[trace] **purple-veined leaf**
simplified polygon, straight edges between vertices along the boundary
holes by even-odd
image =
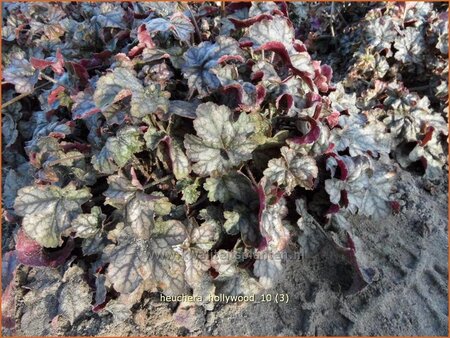
[[[314,184],[314,180],[318,174],[318,168],[316,162],[313,157],[300,155],[294,150],[287,147],[282,147],[281,152],[282,158],[269,160],[268,167],[264,172],[264,176],[268,179],[269,182],[277,183],[279,186],[283,186],[286,190],[287,194],[290,194],[296,186],[299,186],[306,189],[311,190]]]
[[[191,35],[194,31],[194,27],[190,20],[182,12],[177,12],[170,17],[169,20],[162,18],[158,18],[152,19],[146,23],[147,28],[149,32],[155,32],[159,31],[164,32],[170,31],[181,41],[189,41]]]
[[[90,199],[91,195],[88,188],[78,189],[72,184],[70,184],[64,188],[60,188],[55,186],[30,186],[20,189],[14,205],[15,212],[19,215],[24,217],[22,223],[25,231],[30,237],[38,242],[41,246],[53,248],[58,247],[62,242],[61,237],[70,226],[72,221],[77,215],[81,213],[81,205]]]
[[[218,106],[213,103],[206,103],[199,106],[196,112],[197,117],[194,121],[194,125],[197,135],[186,135],[184,143],[189,159],[194,163],[192,167],[194,172],[202,176],[206,176],[214,172],[223,173],[237,166],[251,158],[251,154],[257,145],[248,137],[254,132],[254,127],[250,122],[249,117],[245,114],[240,114],[236,122],[233,121],[233,113],[225,106]]]
[[[366,216],[372,216],[377,219],[384,217],[391,212],[391,195],[393,191],[393,185],[396,174],[392,171],[384,170],[374,170],[364,158],[358,158],[354,163],[350,158],[345,161],[352,164],[348,168],[348,177],[344,180],[333,178],[325,181],[325,188],[330,197],[331,204],[339,204],[341,200],[343,190],[345,193],[348,205],[348,210],[355,214],[357,212]]]
[[[206,191],[208,191],[208,199],[212,202],[219,201],[224,203],[234,199],[247,204],[255,200],[256,194],[253,188],[252,188],[250,180],[242,174],[235,172],[233,172],[219,177],[211,177],[207,178],[203,186]]]
[[[185,265],[182,257],[173,250],[172,246],[182,243],[185,238],[185,230],[182,224],[176,221],[159,223],[156,233],[152,233],[149,239],[144,240],[136,239],[131,231],[125,228],[121,234],[117,244],[106,248],[105,259],[110,262],[107,272],[107,278],[111,281],[114,288],[118,291],[122,293],[128,294],[132,292],[143,282],[148,279],[152,280],[162,289],[164,294],[169,295],[177,295],[187,291],[183,273],[185,269]]]
[[[159,89],[159,85],[153,83],[144,87],[140,81],[135,76],[133,72],[126,68],[116,68],[113,72],[101,77],[97,83],[97,87],[93,96],[96,105],[105,115],[108,119],[110,115],[109,111],[115,103],[131,95],[131,108],[130,112],[133,117],[137,118],[141,118],[147,115],[160,111],[167,112],[168,108],[168,100],[165,94]]]
[[[423,47],[425,44],[421,32],[416,29],[418,28],[408,27],[404,30],[404,35],[397,37],[395,41],[394,46],[397,50],[394,56],[397,60],[401,61],[406,64],[413,63],[419,63],[422,61]]]
[[[155,218],[157,215],[162,216],[169,214],[171,209],[172,205],[167,198],[156,193],[148,195],[131,183],[122,173],[118,175],[113,175],[108,177],[108,182],[109,186],[105,193],[106,199],[105,203],[124,211],[126,224],[131,227],[136,237],[143,240],[148,239],[155,226]]]
[[[215,43],[207,42],[203,42],[195,47],[191,47],[184,55],[185,62],[181,69],[188,82],[189,87],[192,93],[196,89],[199,93],[200,97],[206,96],[212,91],[218,88],[220,83],[216,75],[211,72],[212,68],[221,63],[224,57],[233,56],[243,56],[243,53],[238,44],[234,39],[227,37],[222,37],[218,36]]]
[[[99,153],[93,156],[92,163],[95,169],[102,173],[108,174],[112,174],[120,168],[124,167],[132,157],[134,153],[136,153],[142,150],[143,144],[140,131],[137,127],[127,126],[118,131],[117,135],[107,139],[106,143]]]
[[[30,63],[26,60],[22,58],[16,58],[4,69],[3,76],[6,82],[16,85],[15,86],[15,91],[21,94],[28,93],[32,93],[35,85],[38,81],[39,77],[39,70],[34,69]]]
[[[64,283],[59,292],[58,299],[58,313],[68,319],[71,324],[77,319],[91,309],[92,292],[88,284],[84,279],[84,271],[78,266],[76,265],[69,268],[64,275],[63,279]]]

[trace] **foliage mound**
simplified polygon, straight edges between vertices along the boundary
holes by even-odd
[[[416,170],[432,181],[440,179],[446,159],[447,52],[447,13],[431,4],[388,4],[369,11],[358,26],[345,25],[355,4],[291,4],[266,2],[262,3],[234,3],[222,8],[212,4],[193,5],[170,3],[5,3],[3,21],[3,229],[15,232],[15,247],[5,255],[8,283],[19,263],[34,267],[63,267],[59,312],[72,322],[84,312],[83,299],[97,312],[105,309],[124,319],[145,290],[170,295],[188,294],[202,297],[200,304],[212,310],[209,294],[249,295],[271,287],[282,272],[285,259],[314,254],[327,244],[348,257],[355,271],[353,289],[357,290],[373,280],[376,270],[365,262],[360,241],[353,234],[348,218],[352,213],[380,219],[400,210],[403,200],[395,185],[398,166]],[[346,78],[334,84],[332,67],[320,61],[322,37],[332,33],[342,57],[352,62]],[[416,91],[407,89],[419,74],[426,87]],[[331,66],[344,67],[336,52],[329,57]],[[5,322],[13,318],[11,311],[4,314]],[[13,293],[14,283],[9,284],[7,296]],[[15,301],[5,295],[3,303]]]

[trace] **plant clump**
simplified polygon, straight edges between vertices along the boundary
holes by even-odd
[[[145,291],[160,292],[167,296],[190,294],[202,296],[204,307],[212,309],[206,299],[213,294],[248,295],[273,287],[287,257],[297,251],[302,257],[314,254],[327,244],[348,257],[355,273],[353,286],[358,289],[372,282],[375,270],[364,258],[361,243],[354,235],[348,217],[357,214],[380,219],[399,210],[403,202],[395,181],[400,167],[417,170],[431,181],[439,179],[446,163],[447,111],[447,12],[419,3],[389,4],[370,10],[364,18],[364,27],[350,33],[342,52],[354,61],[345,80],[334,82],[332,66],[320,61],[319,36],[333,29],[325,15],[330,4],[230,3],[223,9],[213,4],[161,3],[76,3],[9,3],[4,6],[3,33],[3,227],[18,232],[7,256],[11,272],[19,265],[56,267],[70,261],[72,267],[64,273],[77,276],[84,287],[74,296],[71,284],[62,285],[60,313],[72,322],[84,311],[70,308],[70,296],[91,299],[92,312],[108,310],[118,318],[126,318]],[[423,73],[427,86],[423,92],[407,89],[414,75]],[[368,39],[364,50],[359,48],[357,33]],[[335,13],[347,14],[345,4],[336,4]],[[4,322],[11,327],[11,312],[5,311]]]

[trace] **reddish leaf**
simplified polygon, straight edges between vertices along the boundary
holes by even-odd
[[[245,61],[243,57],[239,55],[225,55],[221,57],[220,57],[217,62],[220,64],[225,63],[229,61],[233,61],[242,62],[242,63]]]
[[[331,89],[331,85],[330,84],[333,72],[332,71],[331,67],[327,65],[320,65],[321,61],[312,61],[313,66],[315,70],[315,75],[314,82],[319,90],[320,91],[324,93],[326,93]]]
[[[2,324],[4,328],[13,329],[15,328],[15,312],[16,308],[15,293],[15,285],[14,281],[11,281],[2,295]],[[15,271],[14,274],[15,276]]]
[[[63,93],[65,89],[63,86],[58,86],[57,88],[52,91],[51,92],[48,97],[48,104],[51,105],[58,99],[59,94]]]
[[[396,214],[400,213],[401,206],[399,202],[397,201],[391,201],[390,204],[391,202],[391,207],[393,211],[394,214]]]
[[[265,19],[270,20],[274,17],[273,16],[268,14],[262,14],[246,19],[242,20],[230,17],[229,20],[234,24],[236,28],[240,29],[241,28],[245,28],[250,26],[257,22],[259,22]]]
[[[339,122],[340,113],[336,111],[334,111],[328,116],[324,118],[326,119],[328,126],[329,124],[330,128],[334,128]]]
[[[41,70],[43,70],[49,67],[51,67],[54,72],[59,75],[62,75],[64,72],[64,60],[62,55],[59,49],[58,49],[56,53],[56,61],[45,60],[32,57],[31,56],[30,62],[32,66],[36,69]]]
[[[276,108],[280,110],[280,106],[283,110],[289,111],[292,107],[294,102],[293,97],[292,95],[288,93],[285,93],[277,97],[276,102]]]
[[[420,141],[419,142],[422,147],[423,147],[432,139],[433,133],[435,129],[433,126],[429,126],[426,130],[426,132],[422,140]]]
[[[64,263],[74,248],[74,242],[72,238],[69,238],[65,244],[59,249],[55,251],[49,252],[43,248],[35,241],[29,238],[21,228],[17,234],[16,247],[18,262],[25,265],[37,267],[56,267]]]
[[[257,50],[272,51],[279,55],[289,68],[291,68],[294,74],[300,76],[307,84],[313,91],[313,81],[309,74],[294,67],[291,60],[290,56],[283,43],[275,41],[271,41],[261,45]]]
[[[306,134],[302,136],[296,137],[289,139],[289,141],[290,141],[297,144],[309,144],[313,143],[318,140],[319,136],[320,136],[321,130],[317,122],[317,121],[310,117],[303,118],[310,123],[310,131]]]

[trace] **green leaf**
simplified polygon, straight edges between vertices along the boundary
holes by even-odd
[[[32,93],[35,85],[38,81],[39,77],[39,70],[35,70],[30,63],[26,60],[22,58],[14,58],[8,66],[4,70],[3,77],[6,82],[10,83],[15,85],[15,90],[19,93]]]
[[[24,229],[28,236],[37,241],[42,246],[55,248],[62,244],[61,235],[64,235],[66,230],[70,228],[72,220],[81,212],[81,205],[89,200],[92,196],[89,192],[89,188],[77,189],[72,183],[64,188],[54,186],[30,186],[20,189],[14,207],[17,214],[24,217],[22,223]]]
[[[197,117],[194,121],[194,127],[198,136],[190,135],[186,135],[184,144],[189,158],[195,163],[192,170],[201,176],[206,176],[215,171],[220,173],[224,173],[250,159],[253,150],[258,146],[250,137],[254,131],[254,127],[249,118],[246,114],[241,114],[236,122],[233,121],[233,114],[230,109],[225,106],[219,106],[211,102],[199,105],[196,112]]]
[[[191,167],[190,169],[189,161],[182,148],[182,145],[174,138],[170,138],[169,143],[168,141],[169,154],[172,166],[172,170],[177,180],[182,179],[188,177]]]
[[[185,179],[177,182],[177,189],[181,190],[182,196],[182,200],[186,202],[188,204],[193,204],[197,201],[200,196],[200,192],[198,189],[200,186],[200,180],[201,179],[197,178],[193,181],[192,179]]]
[[[143,147],[143,143],[140,137],[140,133],[139,128],[131,126],[126,126],[118,131],[117,136],[108,138],[105,145],[99,153],[92,158],[92,163],[95,169],[104,174],[112,174],[120,168],[124,167],[132,157],[134,153],[141,151]]]
[[[267,177],[270,182],[275,182],[286,188],[286,191],[289,195],[297,185],[298,186],[309,190],[313,189],[314,181],[318,174],[318,168],[313,157],[301,155],[295,152],[296,151],[285,146],[281,148],[282,158],[269,160],[268,167],[264,172],[264,176]]]
[[[148,147],[150,150],[154,150],[158,147],[159,143],[168,135],[163,131],[159,130],[152,126],[149,126],[147,130],[144,135],[144,139],[146,143],[147,149]]]
[[[155,283],[167,295],[178,295],[187,291],[184,276],[185,265],[182,256],[173,250],[173,246],[180,244],[184,241],[186,234],[184,228],[180,222],[176,221],[164,222],[155,227],[158,232],[152,232],[149,239],[136,239],[133,234],[126,227],[122,232],[117,245],[111,246],[106,250],[105,259],[110,262],[107,272],[107,276],[116,290],[121,293],[128,294],[132,292],[142,283],[147,280]]]
[[[140,118],[153,113],[160,112],[166,113],[168,111],[169,103],[168,99],[166,94],[160,90],[159,85],[155,84],[150,84],[150,85],[140,90],[134,91],[132,92],[131,108],[130,112],[133,117]]]
[[[227,202],[232,199],[240,201],[247,204],[257,199],[256,193],[252,187],[251,182],[247,177],[242,174],[235,172],[234,172],[215,178],[213,177],[207,178],[203,186],[206,191],[208,191],[208,199],[212,202],[219,201],[223,203]]]
[[[103,221],[105,220],[106,216],[102,214],[100,207],[94,206],[91,210],[91,214],[80,214],[73,220],[72,225],[73,230],[76,232],[76,236],[82,238],[90,238],[95,236],[100,230]]]
[[[131,108],[130,112],[133,117],[140,118],[159,111],[167,112],[169,103],[165,93],[160,91],[158,84],[151,84],[145,88],[135,76],[134,72],[126,68],[116,68],[113,72],[103,76],[98,81],[97,86],[93,98],[98,108],[105,112],[113,106],[117,102],[130,95],[132,96],[131,103]],[[110,117],[107,113],[106,118]]]
[[[347,209],[354,214],[359,213],[368,216],[372,216],[376,219],[381,219],[391,213],[392,209],[390,204],[394,181],[396,175],[394,171],[390,171],[385,169],[381,166],[375,170],[371,168],[368,160],[364,161],[356,161],[349,169],[349,175],[346,180],[342,180],[335,178],[329,179],[325,181],[325,189],[330,196],[330,201],[335,204],[339,204],[342,195],[342,191],[346,192],[348,203]]]
[[[124,211],[126,223],[131,227],[136,237],[142,239],[148,239],[152,230],[155,226],[155,216],[163,216],[170,213],[172,205],[167,198],[156,193],[148,195],[138,189],[126,178],[121,174],[117,175],[113,175],[108,177],[109,188],[103,193],[106,197],[105,203]]]
[[[259,257],[255,260],[253,273],[254,272],[255,276],[259,277],[259,282],[264,288],[268,289],[273,287],[275,282],[279,277],[282,273],[283,269],[281,256],[273,253],[266,249],[265,251],[259,252]]]
[[[262,289],[260,284],[245,270],[238,268],[236,258],[233,253],[225,250],[219,250],[214,256],[211,261],[211,266],[219,273],[215,280],[221,281],[220,292],[230,296],[245,295],[258,294]]]
[[[258,228],[259,225],[258,222],[257,214],[253,212],[248,208],[241,204],[237,204],[233,207],[233,211],[225,211],[224,216],[226,220],[223,226],[226,232],[231,235],[236,235],[239,233],[241,234],[241,238],[245,245],[256,247],[258,246],[260,239]]]

